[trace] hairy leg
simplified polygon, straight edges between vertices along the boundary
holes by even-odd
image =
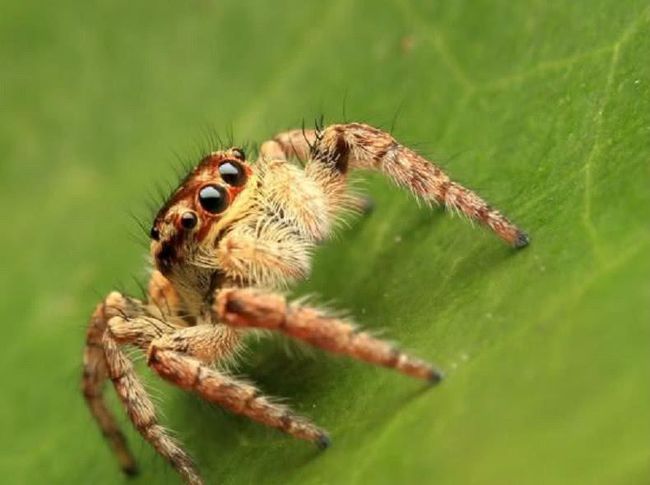
[[[309,274],[311,263],[311,252],[317,244],[328,238],[334,228],[339,207],[331,204],[333,197],[331,190],[326,196],[319,181],[306,177],[303,170],[291,163],[281,160],[267,160],[257,166],[256,174],[261,183],[257,186],[254,196],[247,200],[250,204],[232,227],[219,240],[216,248],[209,247],[197,257],[198,263],[210,268],[219,267],[236,286],[282,287]],[[345,182],[338,176],[341,200],[347,198]]]
[[[258,389],[249,383],[232,377],[205,364],[206,359],[202,357],[207,348],[218,349],[219,345],[215,340],[215,332],[219,332],[219,326],[202,325],[197,327],[183,329],[153,341],[148,352],[148,363],[160,376],[181,388],[195,392],[203,398],[219,405],[234,413],[243,415],[268,426],[276,428],[294,437],[315,442],[321,447],[325,447],[330,443],[327,434],[304,418],[297,416],[287,407],[277,403],[262,395]]]
[[[233,326],[261,328],[280,331],[290,336],[330,351],[347,355],[371,363],[391,368],[410,376],[436,382],[441,380],[442,374],[427,363],[400,351],[389,343],[371,336],[368,332],[360,331],[351,322],[329,316],[319,309],[301,305],[288,303],[283,296],[254,289],[225,289],[218,292],[213,308],[215,316],[218,320]]]
[[[107,326],[108,319],[118,314],[126,311],[123,297],[114,291],[102,303],[98,305],[90,320],[87,332],[84,351],[82,385],[82,393],[93,416],[114,453],[124,473],[131,475],[138,473],[135,460],[128,447],[125,437],[117,425],[115,418],[106,405],[103,393],[104,385],[108,377],[108,372],[102,339]]]
[[[437,166],[395,140],[390,134],[365,124],[351,123],[330,125],[321,130],[293,130],[281,133],[263,144],[261,152],[263,156],[276,156],[282,158],[293,156],[303,160],[311,160],[305,170],[322,179],[322,169],[344,175],[351,169],[369,169],[382,171],[398,185],[407,189],[422,200],[441,204],[487,226],[506,242],[517,248],[526,246],[529,241],[528,236],[498,211],[494,209],[476,193],[453,181]]]
[[[310,268],[310,245],[287,236],[274,225],[268,225],[260,229],[247,227],[237,228],[222,238],[213,254],[209,254],[209,262],[225,271],[237,284],[247,285],[254,281],[256,285],[269,286],[283,286],[289,282],[301,279],[308,275]]]
[[[102,341],[109,377],[131,421],[141,436],[153,446],[180,474],[188,484],[199,485],[203,483],[190,457],[159,423],[154,405],[136,374],[132,364],[120,348],[120,343],[132,343],[141,347],[146,346],[152,339],[162,335],[167,326],[163,321],[156,325],[157,320],[146,317],[125,317],[121,315],[112,318],[108,323],[107,328],[103,334]]]

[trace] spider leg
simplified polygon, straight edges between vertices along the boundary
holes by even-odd
[[[134,458],[129,448],[124,435],[118,426],[114,416],[107,407],[103,394],[104,385],[108,377],[107,363],[105,358],[102,338],[106,329],[108,317],[116,315],[116,311],[123,311],[123,300],[118,293],[111,293],[104,301],[97,306],[90,320],[87,332],[84,351],[82,385],[82,392],[91,413],[113,451],[124,473],[128,475],[133,475],[137,473],[137,466]]]
[[[286,160],[290,157],[296,157],[303,163],[307,163],[310,155],[311,147],[309,140],[312,131],[302,130],[294,130],[290,132],[293,136],[288,136],[288,140],[283,143],[275,139],[266,141],[261,145],[259,154],[258,163],[271,160]],[[371,213],[374,207],[374,203],[372,199],[365,194],[354,193],[348,194],[346,198],[336,197],[338,204],[344,206],[354,212],[365,216]],[[324,174],[311,173],[311,175],[318,179],[335,192],[340,192],[340,183],[336,183],[336,187],[332,187],[335,184],[327,183],[328,176],[323,177]],[[283,137],[285,134],[281,134],[275,138]],[[307,170],[313,172],[313,166]]]
[[[182,449],[178,443],[159,422],[154,405],[140,380],[137,376],[131,362],[120,348],[121,344],[134,344],[145,348],[151,340],[162,335],[165,330],[169,331],[165,323],[153,318],[140,317],[126,318],[122,316],[114,316],[108,323],[102,338],[102,342],[108,370],[108,375],[132,423],[143,438],[174,467],[188,484],[199,485],[204,484],[190,456]]]
[[[200,357],[209,348],[218,348],[214,341],[215,332],[219,332],[222,325],[202,325],[180,330],[153,341],[148,352],[148,364],[164,379],[184,389],[192,391],[209,401],[217,404],[234,413],[242,415],[266,425],[280,430],[294,437],[315,442],[321,447],[325,447],[330,443],[327,433],[304,418],[296,415],[288,407],[274,402],[269,398],[262,395],[258,389],[249,383],[231,376],[208,365],[205,358]]]
[[[283,296],[276,294],[253,289],[225,289],[218,292],[213,310],[219,320],[229,325],[240,327],[253,327],[280,331],[294,338],[299,339],[332,352],[345,354],[360,360],[394,369],[407,375],[437,383],[442,379],[442,374],[430,365],[399,350],[389,343],[371,336],[368,332],[361,331],[349,321],[329,316],[319,309],[301,305],[288,303]]]
[[[394,139],[390,134],[365,124],[351,123],[330,125],[321,130],[292,130],[279,134],[262,145],[261,154],[283,158],[296,157],[302,160],[309,160],[305,170],[323,178],[319,173],[323,169],[345,175],[350,169],[369,169],[381,171],[399,186],[406,188],[422,201],[441,204],[485,225],[507,243],[517,248],[525,247],[529,241],[527,235],[497,210],[493,208],[476,193],[454,181],[437,166]]]
[[[293,239],[289,237],[283,237],[282,233],[273,232],[274,226],[269,226],[255,234],[248,228],[241,228],[231,232],[221,240],[214,254],[214,265],[220,268],[236,281],[246,285],[251,279],[264,286],[274,286],[287,281],[293,281],[303,278],[309,273],[310,265],[309,253],[304,245],[297,247]]]
[[[152,340],[170,331],[171,325],[158,319],[146,316],[144,304],[113,291],[97,308],[92,317],[88,331],[84,356],[83,393],[91,412],[116,455],[122,469],[126,474],[133,475],[138,471],[132,454],[128,448],[125,439],[103,399],[103,386],[107,378],[111,380],[122,403],[129,417],[141,435],[178,470],[187,482],[196,485],[203,483],[190,458],[169,435],[165,429],[158,423],[154,406],[137,376],[131,363],[118,346],[122,344],[132,344],[146,348]]]

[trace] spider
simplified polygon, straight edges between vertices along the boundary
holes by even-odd
[[[152,402],[125,352],[125,346],[134,346],[145,352],[147,365],[163,379],[229,410],[326,449],[330,442],[327,432],[263,394],[254,386],[225,372],[215,364],[233,357],[253,329],[275,331],[323,349],[396,370],[404,374],[433,383],[441,381],[443,375],[431,365],[356,327],[352,322],[303,303],[288,301],[278,291],[309,275],[312,250],[330,236],[343,211],[359,208],[359,196],[350,194],[346,180],[348,172],[358,169],[378,170],[425,202],[441,204],[486,226],[516,249],[528,245],[528,236],[471,190],[451,180],[440,168],[398,142],[389,134],[361,122],[287,131],[262,144],[256,165],[249,164],[242,148],[232,148],[207,154],[189,173],[158,212],[150,232],[150,253],[153,265],[146,302],[112,291],[95,309],[88,326],[84,351],[82,389],[87,405],[126,474],[136,474],[136,462],[103,397],[104,383],[110,379],[134,427],[178,472],[187,484],[203,484],[192,459],[160,423]],[[292,162],[296,159],[304,161],[304,167]]]

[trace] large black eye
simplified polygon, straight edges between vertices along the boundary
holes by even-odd
[[[211,213],[216,214],[222,212],[227,208],[228,202],[228,197],[224,188],[214,185],[209,185],[202,188],[199,193],[199,201],[203,209]]]
[[[239,186],[243,185],[246,181],[246,175],[242,166],[238,162],[234,161],[224,161],[219,167],[219,172],[221,177],[228,185],[235,186]]]

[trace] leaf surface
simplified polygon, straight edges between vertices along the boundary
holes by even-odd
[[[209,483],[355,484],[368,483],[646,483],[650,445],[650,358],[650,10],[645,1],[497,2],[487,0],[446,2],[339,0],[321,4],[284,0],[277,2],[111,2],[101,6],[74,2],[3,2],[0,20],[1,97],[0,138],[0,184],[4,215],[0,306],[6,327],[0,365],[3,388],[0,404],[0,465],[5,483],[116,483],[122,478],[77,392],[84,324],[96,301],[114,287],[134,290],[131,278],[144,279],[142,254],[147,250],[129,239],[136,226],[129,218],[174,171],[173,149],[189,162],[205,130],[256,141],[324,114],[327,121],[363,121],[393,129],[396,137],[440,163],[459,181],[475,189],[531,233],[532,246],[516,253],[488,233],[440,210],[426,210],[375,175],[366,184],[377,205],[372,216],[352,223],[318,252],[312,277],[295,292],[313,294],[445,369],[448,379],[433,390],[391,372],[323,354],[289,356],[275,343],[256,343],[241,371],[331,431],[334,446],[325,453],[201,402],[149,377],[147,381],[164,409],[165,420],[193,453]],[[176,475],[132,431],[128,432],[143,472],[135,483],[177,483]]]

